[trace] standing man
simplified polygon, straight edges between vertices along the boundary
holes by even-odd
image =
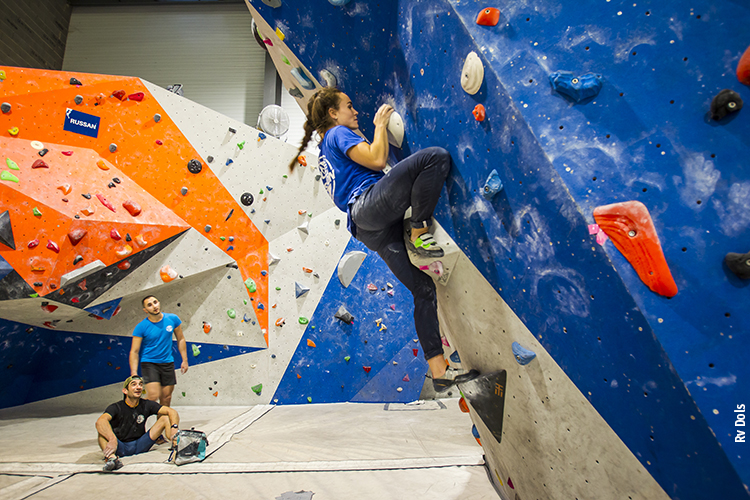
[[[162,405],[169,407],[176,380],[174,361],[172,350],[172,340],[173,334],[178,343],[178,349],[182,358],[181,373],[186,374],[188,366],[186,342],[181,327],[181,321],[177,315],[161,312],[159,300],[154,296],[150,295],[142,299],[143,310],[149,315],[139,323],[134,330],[129,358],[131,376],[138,376],[139,356],[140,352],[140,364],[148,400],[157,401]]]

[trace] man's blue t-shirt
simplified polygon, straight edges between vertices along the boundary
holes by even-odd
[[[351,216],[349,212],[349,205],[370,186],[382,178],[386,174],[369,169],[351,160],[346,153],[349,149],[365,140],[346,126],[338,125],[327,131],[320,145],[319,166],[323,183],[338,208],[348,214],[347,227],[352,234],[356,232],[351,221]]]
[[[162,313],[162,320],[156,323],[151,322],[147,317],[134,328],[133,337],[142,337],[142,341],[140,358],[140,362],[163,363],[173,362],[174,358],[172,352],[172,339],[175,328],[181,325],[181,321],[177,315],[168,313]]]

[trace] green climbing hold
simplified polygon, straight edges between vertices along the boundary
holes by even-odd
[[[303,325],[309,323],[309,319],[305,317],[299,317],[299,323]]]
[[[242,142],[237,144],[237,147],[241,150],[243,149],[246,142],[247,141],[242,141]]]
[[[278,291],[282,290],[281,289],[281,287],[277,286],[275,289]]]
[[[257,395],[261,395],[261,392],[263,387],[262,383],[251,387],[251,390],[257,394]]]
[[[288,59],[285,55],[282,54],[281,57],[283,62],[288,65],[291,65],[290,61]]]
[[[245,306],[246,304],[247,306],[247,302],[248,303],[246,299],[243,300]]]
[[[33,210],[33,215],[36,216],[42,216],[42,214],[37,207],[34,207]]]
[[[221,241],[225,241],[226,238],[223,236],[221,236],[220,239]]]
[[[307,401],[310,403],[312,403],[312,399],[311,397],[307,397]]]
[[[283,177],[283,178],[287,179],[285,178],[288,178],[288,175],[284,174]]]
[[[250,293],[252,293],[256,292],[257,288],[255,283],[253,279],[252,278],[248,278],[244,283]]]
[[[185,397],[186,395],[186,393],[184,392],[182,392],[182,396]]]
[[[200,355],[200,350],[198,346],[194,344],[190,346],[192,347],[192,353],[194,357],[196,357]]]
[[[19,181],[18,177],[7,171],[2,171],[2,173],[0,173],[0,180],[6,181],[10,181],[18,183]]]
[[[264,194],[264,192],[262,188],[261,188],[259,192],[259,194]]]
[[[313,324],[311,327],[311,329],[315,329],[316,328]]]
[[[349,362],[351,358],[349,357],[351,356],[347,356],[344,358],[346,362]]]
[[[235,319],[236,317],[236,311],[233,309],[229,309],[227,312],[228,316],[232,319]]]
[[[20,170],[20,168],[14,161],[9,158],[6,158],[6,163],[8,167],[12,170]]]

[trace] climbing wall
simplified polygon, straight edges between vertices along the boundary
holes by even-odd
[[[290,172],[287,164],[298,155],[294,147],[142,80],[134,78],[1,67],[0,78],[3,111],[0,117],[0,191],[0,308],[1,406],[103,408],[119,394],[119,385],[129,374],[128,355],[133,327],[145,317],[140,300],[150,293],[159,297],[163,311],[178,314],[183,322],[191,370],[178,377],[175,405],[216,405],[345,401],[412,401],[419,396],[427,366],[415,347],[409,294],[368,250],[352,240],[316,173],[314,155]],[[348,272],[347,289],[338,278],[337,264],[345,251],[358,251],[365,259]],[[343,305],[356,319],[344,325],[333,315]],[[398,391],[390,381],[396,377],[405,378]]]
[[[488,424],[465,394],[499,492],[504,498],[746,498],[750,471],[743,453],[749,370],[742,357],[748,346],[748,283],[724,263],[725,254],[750,250],[749,185],[750,122],[740,104],[750,92],[737,78],[737,67],[748,68],[747,5],[710,3],[586,1],[571,6],[545,1],[505,2],[401,0],[380,3],[272,0],[247,2],[270,54],[287,75],[287,87],[305,84],[289,69],[298,63],[297,74],[316,75],[327,69],[353,100],[366,136],[372,134],[372,115],[383,102],[391,103],[404,118],[406,133],[400,156],[436,144],[450,150],[454,164],[435,218],[465,254],[440,292],[441,326],[463,365],[487,373],[505,370],[504,411]],[[724,88],[738,94],[713,107],[731,114],[712,117],[712,101]],[[517,361],[512,342],[537,354],[527,365]],[[501,440],[490,431],[502,420]],[[488,185],[493,169],[495,186]]]

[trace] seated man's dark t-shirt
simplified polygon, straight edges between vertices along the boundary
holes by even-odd
[[[137,407],[131,408],[124,400],[111,404],[106,408],[105,413],[109,414],[112,418],[110,424],[117,439],[124,443],[135,441],[146,433],[145,425],[148,417],[157,414],[162,405],[150,400],[140,399]]]

